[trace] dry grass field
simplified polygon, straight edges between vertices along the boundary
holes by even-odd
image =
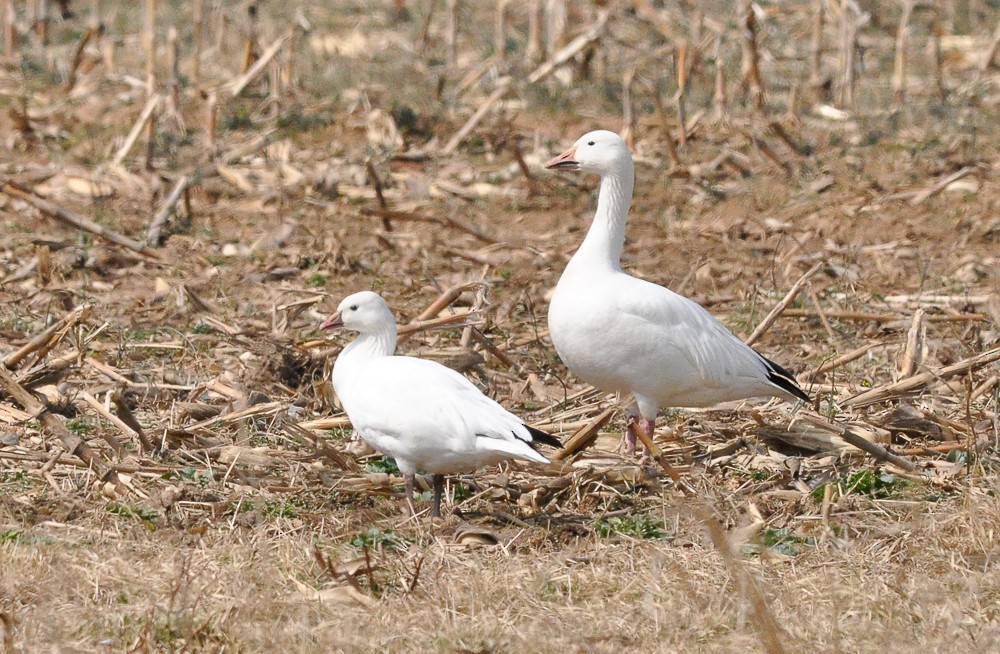
[[[836,652],[879,651],[988,652],[1000,650],[1000,348],[1000,192],[994,182],[1000,162],[999,10],[987,0],[766,2],[550,1],[136,2],[57,2],[4,2],[0,98],[0,652]],[[600,394],[567,373],[546,336],[548,294],[589,226],[597,180],[549,173],[541,164],[595,127],[620,131],[632,143],[638,179],[623,263],[628,270],[700,301],[742,338],[796,373],[814,406],[756,401],[662,414],[656,436],[661,458],[625,457],[619,449],[621,398]],[[442,520],[405,516],[395,466],[354,439],[329,383],[333,360],[351,335],[317,329],[343,296],[367,288],[386,296],[404,326],[398,350],[455,366],[525,420],[572,444],[547,466],[504,465],[450,480]]]

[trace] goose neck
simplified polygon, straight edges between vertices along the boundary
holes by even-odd
[[[605,265],[615,270],[620,270],[620,260],[624,245],[625,226],[632,198],[634,182],[633,166],[629,164],[602,176],[599,192],[596,214],[586,237],[577,254],[591,265]]]
[[[335,373],[338,368],[345,368],[372,359],[390,356],[394,354],[397,340],[397,334],[395,322],[385,327],[361,334],[354,340],[348,344],[337,358],[335,365]]]

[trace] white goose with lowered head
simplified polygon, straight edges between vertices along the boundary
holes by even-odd
[[[548,312],[548,324],[552,342],[567,367],[583,380],[606,392],[632,392],[640,416],[630,417],[626,434],[626,450],[634,452],[637,427],[651,438],[659,407],[702,407],[733,400],[770,395],[792,401],[809,399],[786,369],[767,359],[740,340],[700,305],[666,288],[624,273],[620,265],[627,216],[632,198],[634,179],[633,160],[624,141],[615,133],[599,129],[583,136],[567,151],[546,163],[548,169],[594,172],[601,177],[597,211],[587,235],[558,281]]]
[[[394,458],[406,484],[406,498],[411,510],[415,474],[418,469],[433,473],[434,495],[431,516],[439,516],[444,474],[470,471],[509,459],[518,459],[540,463],[549,463],[534,447],[535,441],[558,448],[562,444],[551,435],[527,426],[516,416],[485,395],[461,374],[434,361],[394,355],[397,338],[396,320],[384,299],[374,292],[365,291],[350,295],[340,303],[336,312],[321,324],[322,329],[341,326],[360,333],[337,357],[333,372],[333,386],[355,430],[373,448]]]

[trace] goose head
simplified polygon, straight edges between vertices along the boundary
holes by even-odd
[[[369,291],[362,291],[351,295],[341,301],[336,312],[326,319],[321,325],[321,329],[328,329],[334,327],[341,327],[364,334],[384,331],[386,327],[395,325],[395,319],[388,305],[382,297],[376,293]]]
[[[628,167],[631,163],[631,156],[623,139],[612,131],[598,130],[590,132],[579,138],[571,148],[547,162],[546,168],[556,170],[588,171],[602,175],[613,173]]]

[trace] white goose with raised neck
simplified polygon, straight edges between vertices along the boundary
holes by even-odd
[[[551,341],[568,368],[582,379],[607,392],[632,393],[638,415],[628,422],[627,449],[633,451],[637,434],[651,439],[656,415],[661,406],[696,407],[759,396],[774,396],[793,401],[809,399],[788,371],[754,351],[696,303],[668,289],[622,272],[620,261],[624,245],[624,232],[634,186],[633,161],[625,142],[615,133],[603,130],[586,133],[571,148],[548,162],[547,169],[593,172],[602,177],[594,222],[558,282],[549,307],[548,322]]]

